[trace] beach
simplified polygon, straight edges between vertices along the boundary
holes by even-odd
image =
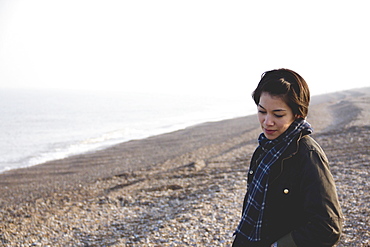
[[[48,162],[40,165],[0,173],[0,246],[230,246],[233,240],[232,235],[240,219],[242,204],[246,188],[246,174],[251,156],[256,147],[260,129],[256,115],[201,124],[173,132],[118,144],[106,149]],[[369,176],[370,154],[370,87],[315,96],[309,110],[308,120],[314,128],[313,138],[321,145],[328,157],[345,219],[343,235],[336,246],[370,246],[370,197],[368,192],[370,188]]]

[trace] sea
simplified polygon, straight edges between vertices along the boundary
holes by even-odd
[[[202,123],[216,121],[249,115],[255,113],[255,106],[248,100],[251,96],[242,97],[202,95],[184,95],[153,93],[79,91],[35,89],[0,89],[0,173],[12,169],[31,166],[74,155],[103,149],[113,145],[131,140],[140,139],[155,135],[171,132]]]

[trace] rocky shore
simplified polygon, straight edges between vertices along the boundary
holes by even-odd
[[[231,246],[232,235],[239,221],[246,184],[246,174],[250,158],[257,145],[256,139],[260,131],[255,115],[213,123],[208,123],[172,133],[121,144],[98,152],[76,156],[24,169],[15,170],[0,174],[0,246]],[[314,137],[326,152],[337,187],[340,201],[345,218],[344,233],[337,246],[370,246],[370,183],[369,179],[370,153],[370,89],[354,90],[317,97],[311,107],[308,120],[315,129]]]

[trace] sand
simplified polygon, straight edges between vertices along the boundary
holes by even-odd
[[[0,174],[0,246],[229,246],[232,241],[232,234],[239,221],[246,184],[246,173],[250,157],[257,145],[256,139],[260,131],[256,115],[233,119],[206,123],[170,133],[120,144],[107,149],[50,162],[32,167],[10,171]],[[315,129],[313,137],[321,144],[329,159],[345,218],[344,234],[337,246],[370,246],[370,229],[369,224],[370,212],[369,183],[370,147],[370,88],[364,88],[313,97],[308,120]]]

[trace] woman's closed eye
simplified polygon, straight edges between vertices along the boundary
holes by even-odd
[[[284,117],[286,115],[274,114],[275,117],[280,118]],[[257,111],[261,114],[267,114],[267,112],[263,110],[259,110]]]

